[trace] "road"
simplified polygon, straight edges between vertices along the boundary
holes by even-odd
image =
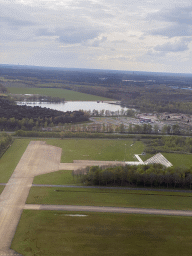
[[[183,216],[192,216],[192,211],[172,210],[153,209],[139,208],[133,208],[113,207],[108,207],[88,206],[84,206],[64,205],[42,205],[26,204],[24,208],[24,209],[33,210],[55,210],[70,211],[97,212],[101,212],[120,213],[139,214],[149,214],[164,215]]]
[[[0,197],[0,255],[20,255],[9,249],[13,238],[19,221],[30,189],[33,181],[34,176],[45,173],[54,171],[59,170],[60,159],[61,155],[61,150],[62,149],[47,145],[43,142],[38,141],[34,142],[30,142],[27,148],[19,162],[11,177],[5,187]]]

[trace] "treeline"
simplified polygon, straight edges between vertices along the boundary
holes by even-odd
[[[147,123],[139,125],[140,124],[133,124],[135,125],[129,124],[129,126],[128,127],[122,123],[119,122],[119,124],[103,123],[104,124],[99,123],[95,123],[81,124],[77,124],[69,126],[65,126],[65,131],[79,132],[83,132],[104,133],[111,133],[132,134],[160,134],[159,127],[156,123],[153,127],[151,124],[147,124]],[[171,133],[167,133],[163,126],[161,133],[166,134],[188,134],[188,135],[192,134],[188,131],[185,131],[181,130],[180,126],[176,124],[171,126]],[[61,128],[56,128],[62,130],[63,128],[64,127],[59,127]],[[55,130],[55,128],[52,129]]]
[[[88,115],[82,111],[77,111],[69,112],[71,111],[63,112],[59,111],[45,108],[37,107],[30,107],[25,105],[23,106],[14,105],[10,100],[6,98],[0,97],[0,130],[20,130],[18,129],[26,130],[38,130],[39,128],[46,127],[50,126],[51,127],[58,125],[62,125],[66,123],[74,123],[79,122],[88,121]]]
[[[0,85],[0,93],[3,94],[7,93],[7,88],[1,84]]]
[[[188,153],[192,153],[192,139],[191,137],[173,136],[164,136],[151,140],[146,139],[144,142],[146,146],[145,152],[146,151],[147,153],[151,153],[153,154],[159,152],[175,152],[175,151],[179,152]]]
[[[4,133],[0,135],[0,158],[11,144],[12,144],[13,140],[12,136],[5,133]]]
[[[98,138],[115,139],[119,138],[121,139],[125,139],[129,138],[133,139],[138,140],[149,138],[151,138],[152,139],[160,137],[157,135],[145,135],[140,134],[136,135],[128,134],[123,134],[105,133],[98,133],[82,132],[78,132],[64,131],[58,132],[38,131],[31,131],[17,130],[16,132],[15,130],[14,136],[27,137],[45,137],[49,138],[49,137],[65,139],[63,138]]]
[[[87,185],[110,186],[127,186],[138,187],[136,186],[143,187],[155,187],[178,188],[187,188],[192,189],[192,168],[172,167],[167,168],[160,164],[151,164],[149,165],[141,165],[137,166],[133,165],[118,166],[108,167],[101,167],[97,166],[87,167],[85,169],[81,169],[73,172],[73,175],[76,175],[83,183]]]
[[[36,94],[29,95],[15,94],[11,94],[11,98],[15,101],[22,101],[26,102],[24,101],[31,102],[46,102],[57,103],[61,103],[65,102],[65,99],[63,98],[49,96],[45,96]]]
[[[179,113],[192,114],[192,102],[188,100],[182,102],[182,100],[176,99],[176,102],[172,101],[165,102],[163,99],[155,101],[153,98],[153,100],[148,98],[144,99],[138,99],[137,101],[133,101],[133,103],[135,106],[135,107],[139,108],[141,112],[151,112],[156,111],[160,113],[164,112],[175,113]],[[127,104],[125,105],[129,106],[130,102]]]

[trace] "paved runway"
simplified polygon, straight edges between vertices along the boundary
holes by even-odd
[[[27,148],[19,162],[11,177],[5,187],[0,197],[0,255],[15,255],[14,251],[10,250],[11,243],[13,238],[25,204],[30,189],[33,181],[34,176],[45,173],[54,171],[59,170],[60,159],[61,157],[61,149],[51,146],[45,144],[44,142],[37,141],[35,142],[30,142]]]

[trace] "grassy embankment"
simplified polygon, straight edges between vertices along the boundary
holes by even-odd
[[[70,90],[55,88],[32,88],[14,87],[7,87],[8,91],[13,94],[39,94],[39,95],[55,97],[63,98],[67,101],[107,101],[111,101],[114,99],[111,99],[94,95],[87,94],[74,91]]]
[[[191,239],[192,219],[191,217],[139,215],[127,214],[122,214],[82,212],[40,211],[34,211],[24,210],[14,238],[11,247],[14,250],[24,255],[49,256],[53,255],[61,256],[65,255],[76,256],[83,256],[88,255],[97,256],[114,255],[118,256],[129,255],[168,256],[172,255],[177,256],[187,256],[191,255]],[[80,217],[78,214],[85,215]]]

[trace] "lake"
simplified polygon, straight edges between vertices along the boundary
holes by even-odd
[[[17,105],[25,105],[35,107],[33,106],[38,106],[44,108],[48,108],[65,112],[68,111],[76,111],[81,110],[86,111],[90,111],[92,112],[94,110],[101,111],[101,110],[114,112],[121,111],[125,111],[129,109],[127,108],[122,108],[120,105],[110,104],[106,102],[88,101],[67,101],[64,103],[58,103],[38,102],[17,102]]]

